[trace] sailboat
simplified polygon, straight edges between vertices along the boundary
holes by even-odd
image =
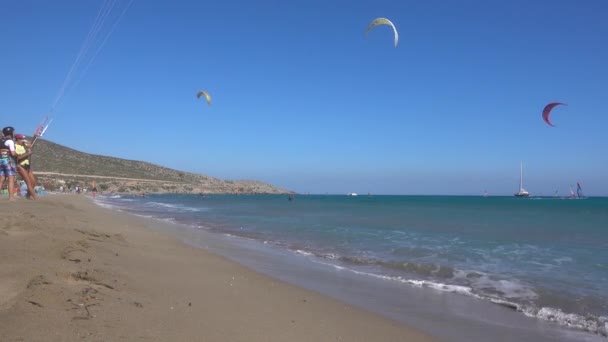
[[[529,192],[527,191],[523,188],[523,163],[524,162],[520,161],[520,184],[519,191],[513,195],[516,197],[529,197]]]
[[[570,198],[572,199],[576,198],[576,196],[572,187],[571,185],[569,189],[570,194]]]

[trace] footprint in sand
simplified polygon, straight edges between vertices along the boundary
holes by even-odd
[[[90,260],[86,251],[89,247],[89,245],[86,241],[82,240],[76,243],[77,247],[72,245],[70,245],[64,248],[61,253],[61,258],[75,263],[80,263],[81,261]]]
[[[105,233],[100,232],[93,230],[88,230],[77,228],[74,230],[86,236],[88,240],[100,242],[104,242],[109,241],[124,245],[126,245],[126,240],[122,234],[116,234],[112,235]]]

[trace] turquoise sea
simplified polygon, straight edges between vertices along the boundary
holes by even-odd
[[[438,196],[388,196],[298,195],[289,200],[287,195],[152,195],[144,197],[117,196],[98,196],[97,203],[132,213],[178,223],[197,231],[227,236],[269,249],[277,250],[337,272],[349,272],[362,279],[372,277],[395,286],[433,289],[439,295],[450,293],[509,308],[521,315],[592,335],[606,337],[608,326],[608,198],[588,198],[584,199]]]

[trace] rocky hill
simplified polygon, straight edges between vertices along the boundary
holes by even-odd
[[[40,138],[33,147],[32,165],[39,184],[50,190],[57,190],[60,186],[73,188],[77,186],[89,188],[95,183],[99,190],[106,192],[133,193],[236,193],[283,194],[294,193],[262,182],[249,180],[224,180],[204,175],[179,171],[145,162],[84,153]]]

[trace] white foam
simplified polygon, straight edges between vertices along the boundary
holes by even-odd
[[[607,335],[608,325],[608,317],[604,317],[602,316],[597,319],[584,317],[580,315],[569,313],[565,313],[559,309],[543,307],[534,314],[527,312],[523,312],[530,316],[539,318],[550,321],[556,322],[562,325],[599,334],[605,336]]]
[[[197,208],[180,205],[171,204],[159,202],[148,202],[146,205],[154,207],[158,207],[172,209],[179,211],[198,212],[203,210],[203,208]]]
[[[101,207],[108,209],[113,209],[121,211],[118,208],[110,204],[105,203],[98,201],[94,201],[94,203]]]
[[[420,287],[426,287],[441,291],[464,294],[467,295],[472,295],[472,289],[469,287],[458,285],[452,285],[440,283],[433,282],[424,280],[420,280],[406,279],[398,277],[398,280],[402,282],[411,284]]]
[[[510,280],[494,280],[484,274],[480,278],[473,280],[471,284],[474,289],[485,289],[484,288],[494,289],[502,293],[505,298],[516,299],[523,299],[530,300],[538,298],[538,294],[526,285]],[[482,290],[478,291],[481,292],[485,292]]]
[[[327,259],[334,260],[340,259],[339,258],[340,256],[336,254],[330,253],[326,253],[328,254],[324,254],[323,257]]]
[[[570,257],[560,257],[553,260],[559,265],[563,264],[561,263],[571,262],[574,260]]]
[[[102,200],[98,199],[93,199],[93,203],[103,208],[114,210],[121,212],[122,210],[117,206],[113,205],[109,203],[103,202]]]
[[[571,313],[565,313],[559,309],[544,307],[537,311],[533,307],[523,306],[519,304],[504,300],[481,295],[474,293],[471,288],[465,286],[449,285],[421,280],[399,279],[402,281],[420,287],[427,287],[442,291],[458,293],[475,297],[481,299],[488,300],[494,303],[509,307],[521,312],[528,316],[554,322],[568,327],[586,331],[604,336],[608,336],[608,317],[586,317]]]
[[[323,264],[342,270],[346,270],[361,275],[370,276],[375,278],[393,281],[397,281],[418,287],[430,288],[439,291],[461,294],[488,301],[519,311],[530,317],[556,322],[558,324],[604,336],[608,336],[608,317],[590,317],[586,318],[576,314],[565,313],[558,309],[548,308],[543,308],[539,310],[533,307],[520,304],[492,296],[475,293],[474,289],[467,286],[446,284],[424,280],[414,279],[409,279],[401,277],[394,277],[359,271],[352,269],[321,261],[316,262]],[[514,282],[503,280],[498,281],[492,281],[493,284],[501,284],[500,288],[508,293],[517,294],[512,297],[518,298],[537,297],[536,293],[522,285]],[[491,281],[486,275],[481,276]]]
[[[528,287],[522,284],[515,282],[507,280],[501,280],[497,283],[501,285],[496,287],[501,290],[506,298],[530,299],[534,299],[538,298],[538,294]]]
[[[480,271],[462,270],[456,269],[454,272],[454,279],[458,282],[465,282],[470,285],[474,292],[478,292],[485,293],[484,289],[494,289],[502,293],[505,298],[529,300],[533,300],[538,298],[538,294],[530,287],[525,284],[513,280],[497,279],[492,279],[487,273]],[[472,274],[475,274],[475,277],[467,277]]]

